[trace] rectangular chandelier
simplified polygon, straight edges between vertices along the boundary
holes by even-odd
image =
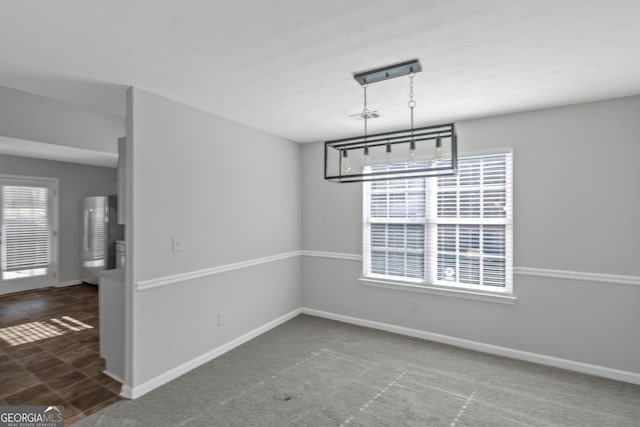
[[[442,125],[390,132],[330,141],[325,142],[324,159],[324,176],[326,180],[340,183],[441,176],[455,174],[457,170],[457,139],[455,131],[455,125],[451,123]]]
[[[324,159],[324,174],[325,180],[341,183],[414,178],[453,175],[457,172],[457,139],[454,123],[426,127],[414,128],[414,110],[415,106],[413,81],[416,73],[423,70],[418,60],[413,60],[354,74],[354,79],[364,88],[364,108],[359,115],[364,121],[364,134],[358,137],[335,140],[325,142]],[[398,131],[373,134],[368,134],[367,120],[377,116],[377,111],[372,111],[367,108],[367,88],[370,84],[402,76],[409,76],[409,92],[410,128]]]

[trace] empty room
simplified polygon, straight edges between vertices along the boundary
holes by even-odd
[[[3,2],[0,37],[0,427],[40,419],[57,426],[640,426],[640,166],[640,2],[630,0],[342,1],[273,0],[207,1],[43,1]]]

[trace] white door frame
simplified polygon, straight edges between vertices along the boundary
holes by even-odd
[[[49,217],[51,226],[50,259],[49,267],[47,275],[21,279],[2,280],[0,274],[0,295],[4,294],[48,287],[56,285],[59,281],[58,264],[59,266],[58,257],[59,250],[58,245],[59,215],[59,182],[57,178],[35,177],[28,176],[0,174],[0,186],[10,185],[35,186],[46,187],[50,189],[49,200]],[[2,197],[0,197],[0,222],[2,219]]]

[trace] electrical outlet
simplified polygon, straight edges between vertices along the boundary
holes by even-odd
[[[416,302],[412,302],[410,308],[410,312],[415,313],[416,313],[420,312],[420,308],[418,304]]]
[[[224,314],[222,313],[218,313],[218,326],[220,327],[224,326]]]

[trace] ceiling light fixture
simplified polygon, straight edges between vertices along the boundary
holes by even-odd
[[[364,109],[359,115],[364,119],[364,136],[335,140],[325,142],[324,159],[324,175],[327,180],[341,183],[454,175],[457,170],[457,139],[454,123],[418,128],[414,128],[414,109],[416,105],[414,98],[413,82],[416,73],[423,71],[418,60],[405,62],[354,74],[354,79],[363,86],[364,98]],[[368,110],[367,101],[367,89],[370,84],[402,76],[409,76],[409,91],[410,129],[368,135],[368,119],[378,112]]]

